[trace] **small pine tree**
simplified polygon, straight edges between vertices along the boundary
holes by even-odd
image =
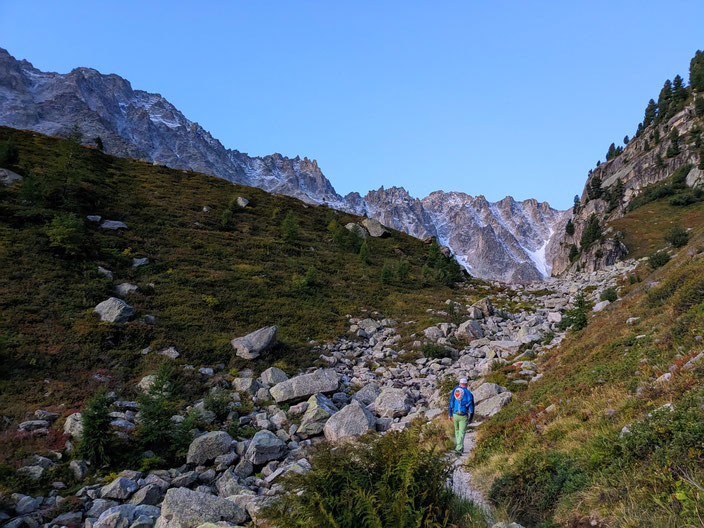
[[[675,226],[666,234],[665,239],[668,242],[675,248],[680,248],[688,244],[689,238],[689,233],[684,229],[680,226]]]
[[[670,107],[672,98],[672,82],[668,79],[664,84],[664,85],[660,92],[657,107],[658,105],[658,113],[657,117],[656,122],[659,123],[671,117],[670,111]]]
[[[360,247],[359,254],[360,261],[364,264],[368,264],[370,259],[370,253],[369,246],[367,240],[364,240],[361,245]]]
[[[7,141],[0,144],[0,168],[11,168],[15,166],[19,161],[19,151],[14,143],[10,138]]]
[[[683,108],[688,95],[687,89],[685,88],[683,80],[681,76],[677,75],[673,81],[672,95],[673,109],[673,115],[679,111]]]
[[[87,403],[82,413],[82,422],[83,430],[77,449],[78,455],[89,461],[97,467],[101,467],[110,463],[115,441],[115,436],[110,424],[112,419],[109,415],[110,400],[105,389],[101,387]]]
[[[657,114],[657,105],[653,99],[650,99],[648,104],[646,108],[643,123],[643,128],[645,128],[652,124],[656,118]]]
[[[704,116],[704,96],[698,96],[695,100],[695,112],[698,118]]]
[[[394,273],[392,267],[387,263],[385,263],[382,269],[381,274],[381,284],[387,285],[392,282]]]
[[[281,227],[281,237],[284,242],[288,244],[295,244],[299,238],[300,230],[299,225],[293,213],[289,211],[283,221]]]
[[[574,223],[573,223],[571,218],[570,218],[567,223],[565,227],[565,231],[567,235],[572,236],[573,236],[575,232],[575,228]]]
[[[104,151],[104,145],[101,137],[99,136],[93,139],[96,146],[96,147],[100,152]]]
[[[78,125],[74,124],[72,129],[67,136],[67,139],[71,142],[80,145],[82,141],[83,135]]]
[[[577,195],[574,196],[573,215],[577,215],[578,214],[580,210],[581,202],[580,197]],[[591,170],[590,173],[591,175]]]
[[[175,370],[171,363],[163,361],[148,392],[140,394],[137,398],[138,409],[141,419],[140,423],[136,431],[136,437],[142,448],[152,450],[159,456],[165,459],[171,460],[180,446],[178,441],[180,432],[179,426],[170,419],[178,410],[177,406],[176,389],[174,380]]]
[[[598,217],[593,213],[592,213],[582,234],[580,241],[580,247],[585,250],[587,249],[601,237],[602,232]]]
[[[407,283],[410,277],[410,269],[409,264],[407,260],[402,260],[397,263],[396,272],[397,278],[400,283]]]
[[[575,244],[571,244],[570,251],[568,256],[570,263],[573,263],[578,257],[580,252]]]
[[[84,223],[79,217],[72,213],[58,213],[46,229],[46,233],[49,239],[51,247],[56,248],[67,256],[78,256],[84,249],[86,244]]]
[[[690,62],[690,70],[689,82],[691,87],[698,92],[704,92],[704,52],[698,50]]]
[[[624,145],[627,145],[629,143],[630,139],[628,135],[626,135],[623,140]]]
[[[593,176],[589,182],[587,193],[590,200],[601,198],[603,193],[601,177],[598,174]]]
[[[679,137],[679,133],[677,128],[674,126],[669,136],[671,143],[666,152],[666,157],[670,158],[676,156],[680,153]]]

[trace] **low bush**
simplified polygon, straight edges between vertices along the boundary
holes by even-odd
[[[618,296],[616,289],[612,287],[608,288],[607,288],[601,293],[600,298],[601,301],[605,301],[614,302],[617,300]]]
[[[675,248],[680,248],[684,246],[688,243],[689,238],[689,234],[686,230],[679,226],[675,226],[666,234],[665,239],[668,242]]]
[[[45,230],[50,242],[50,246],[57,249],[62,253],[69,256],[77,256],[83,252],[86,245],[86,235],[84,223],[79,217],[72,213],[58,213]]]
[[[445,346],[432,343],[426,343],[420,346],[420,350],[424,357],[431,359],[444,358],[450,356],[450,352]]]
[[[666,252],[662,251],[658,251],[650,255],[648,259],[648,262],[651,268],[654,270],[663,266],[667,264],[670,260],[670,256]]]
[[[493,481],[489,494],[490,501],[496,505],[504,506],[515,515],[518,522],[531,526],[535,526],[550,519],[554,508],[562,495],[566,495],[583,488],[588,482],[586,474],[577,466],[576,462],[564,454],[554,451],[548,452],[532,452],[519,461],[512,469]]]
[[[281,496],[264,512],[264,516],[283,528],[298,527],[312,528],[333,526],[347,528],[392,526],[397,527],[420,527],[477,526],[486,522],[478,509],[457,501],[446,485],[447,480],[451,473],[451,461],[435,448],[425,446],[433,432],[428,428],[414,426],[410,430],[388,433],[382,436],[372,434],[361,438],[357,444],[339,446],[334,449],[323,447],[313,454],[310,460],[312,469],[305,474],[291,474],[282,480],[287,493]]]

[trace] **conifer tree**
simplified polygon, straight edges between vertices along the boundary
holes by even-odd
[[[646,108],[643,123],[643,127],[645,128],[652,124],[656,118],[657,114],[657,105],[653,99],[650,99],[648,104]]]
[[[115,437],[110,424],[112,419],[109,415],[110,400],[105,389],[101,387],[87,403],[82,413],[82,422],[83,430],[77,450],[79,455],[99,468],[110,463],[114,445]]]
[[[704,92],[704,52],[699,50],[691,60],[690,65],[690,78],[689,82],[691,87],[698,92]]]

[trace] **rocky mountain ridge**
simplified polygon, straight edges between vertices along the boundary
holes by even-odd
[[[115,155],[145,159],[174,168],[187,169],[217,176],[233,182],[258,187],[270,192],[292,196],[313,204],[325,204],[338,209],[375,218],[386,225],[420,238],[435,236],[442,243],[449,246],[463,265],[475,276],[513,282],[530,281],[551,274],[552,233],[559,231],[564,214],[534,200],[518,202],[509,197],[495,203],[488,202],[483,196],[474,197],[463,193],[437,191],[422,199],[412,198],[404,188],[378,189],[363,197],[357,193],[340,196],[314,160],[284,157],[280,153],[258,158],[226,148],[197,123],[188,119],[161,95],[133,89],[129,82],[117,75],[105,75],[91,68],[77,68],[67,74],[42,72],[26,61],[19,61],[0,48],[0,124],[65,137],[77,123],[86,141],[100,136],[106,152]]]
[[[582,236],[593,214],[602,227],[626,214],[632,201],[642,194],[645,188],[668,179],[680,168],[687,169],[685,184],[692,188],[702,188],[704,184],[704,170],[698,167],[701,160],[701,138],[704,116],[698,116],[695,107],[696,93],[690,103],[669,119],[658,124],[652,123],[638,136],[630,140],[619,154],[590,171],[581,196],[575,207],[565,215],[565,221],[551,243],[553,250],[552,270],[556,275],[575,268],[590,271],[612,264],[626,255],[629,249],[620,241],[618,233],[607,228],[602,241],[587,248],[582,247]],[[566,233],[565,227],[568,216],[574,228],[573,233]],[[579,252],[575,259],[573,245]],[[677,140],[672,138],[673,133],[677,133]],[[673,149],[673,140],[678,146]],[[572,250],[574,258],[569,258]]]

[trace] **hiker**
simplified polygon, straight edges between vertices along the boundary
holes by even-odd
[[[474,399],[472,394],[467,387],[467,379],[462,377],[459,381],[459,386],[455,387],[451,393],[449,407],[449,419],[453,421],[455,434],[456,445],[455,452],[459,455],[463,454],[464,446],[464,438],[467,426],[472,421],[474,414]]]

